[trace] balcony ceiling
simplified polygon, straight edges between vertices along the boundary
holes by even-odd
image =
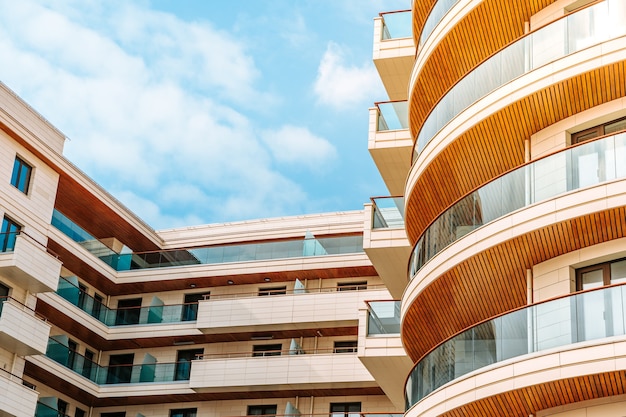
[[[472,256],[449,270],[438,278],[413,299],[404,316],[402,324],[403,344],[409,356],[416,362],[430,350],[457,333],[477,323],[513,309],[526,305],[526,270],[539,263],[566,253],[626,236],[626,207],[621,207],[597,212],[557,223],[519,236]]]
[[[502,0],[485,0],[475,8],[457,25],[448,32],[446,36],[435,48],[425,63],[410,94],[409,112],[412,137],[415,137],[425,119],[433,107],[454,84],[481,62],[514,40],[524,35],[524,27],[532,15],[554,2],[556,0],[509,0],[506,7],[502,7]],[[413,25],[415,34],[419,34],[435,0],[426,1],[414,1]],[[480,41],[477,41],[477,33],[488,33],[490,36],[480,36]]]
[[[505,107],[479,122],[459,136],[436,156],[416,180],[407,198],[406,209],[407,236],[413,245],[430,223],[442,212],[460,198],[495,177],[524,163],[524,141],[538,131],[566,118],[604,103],[626,96],[626,62],[622,61],[586,72],[539,90],[532,94]]]

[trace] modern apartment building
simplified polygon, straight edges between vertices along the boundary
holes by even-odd
[[[374,58],[390,100],[371,109],[369,149],[394,199],[378,199],[367,210],[384,213],[404,211],[404,228],[366,231],[365,249],[394,299],[401,300],[401,339],[412,366],[404,382],[406,416],[560,416],[624,416],[626,411],[626,135],[626,0],[414,0],[410,14],[412,37],[395,39],[387,24],[395,16],[384,13],[376,26]]]
[[[0,416],[177,417],[267,415],[403,415],[402,376],[388,374],[390,364],[404,360],[408,370],[411,366],[399,342],[399,310],[363,249],[364,210],[207,225],[159,231],[150,228],[62,156],[65,136],[0,82],[0,346]]]

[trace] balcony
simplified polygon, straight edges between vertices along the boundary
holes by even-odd
[[[407,283],[406,274],[406,262],[410,255],[411,250],[404,227],[404,197],[380,197],[373,198],[371,204],[366,204],[364,212],[365,219],[364,242],[364,249],[377,272],[394,298],[400,299]]]
[[[297,355],[294,351],[276,352],[272,355],[254,357],[252,353],[212,356],[205,356],[199,360],[192,361],[189,387],[199,392],[242,392],[293,389],[319,389],[377,387],[377,383],[354,353],[335,353],[331,351],[317,351],[306,354],[299,350]]]
[[[221,264],[241,262],[275,260],[334,255],[359,254],[363,252],[362,245],[362,235],[352,235],[333,237],[316,237],[307,232],[304,237],[285,240],[257,243],[227,244],[175,249],[147,252],[133,252],[117,241],[115,251],[105,244],[111,239],[101,241],[92,236],[58,210],[54,210],[52,224],[57,229],[107,265],[119,272],[151,269]]]
[[[4,416],[25,417],[32,417],[35,413],[39,393],[35,391],[35,387],[29,384],[25,384],[21,378],[4,370],[0,369],[0,403],[0,415]]]
[[[445,385],[463,379],[469,374],[477,375],[485,368],[493,369],[496,378],[475,378],[468,382],[476,393],[477,381],[486,382],[505,390],[531,383],[539,388],[533,392],[543,391],[540,385],[549,379],[570,377],[585,378],[577,370],[593,374],[600,372],[623,372],[623,364],[620,360],[623,350],[623,337],[626,333],[626,285],[618,285],[583,292],[522,308],[486,321],[458,334],[439,345],[425,356],[415,365],[406,382],[406,409],[410,408]],[[545,355],[537,364],[526,366],[515,366],[515,363],[534,360],[542,355],[525,356],[545,351]],[[511,369],[505,372],[497,369],[498,364],[504,361]],[[543,370],[545,375],[530,379],[527,374]],[[586,356],[579,352],[586,350],[595,354],[601,353],[599,357]],[[606,389],[600,388],[594,395],[602,396],[611,394],[601,394]],[[596,366],[588,366],[592,360],[600,360]],[[576,353],[576,346],[569,346],[580,343],[580,351]],[[512,381],[513,376],[520,379],[516,382]],[[600,347],[605,343],[604,338],[609,347]],[[579,381],[566,383],[578,385]],[[556,374],[550,371],[558,367]],[[589,362],[585,367],[579,363]],[[449,393],[461,391],[453,389]],[[619,349],[612,344],[621,345]]]
[[[18,281],[22,287],[33,293],[47,292],[56,290],[61,266],[61,262],[55,257],[48,253],[45,246],[39,243],[25,233],[19,232],[2,238],[3,244],[0,248],[0,274],[7,277]]]
[[[378,102],[375,107],[370,109],[369,118],[368,149],[390,193],[396,195],[402,195],[404,191],[406,178],[410,169],[413,143],[408,127],[408,110],[407,101]]]
[[[37,316],[34,310],[30,309],[13,298],[8,297],[4,297],[0,299],[0,345],[6,349],[21,356],[43,354],[46,350],[46,345],[49,335],[51,326],[42,318]]]
[[[406,100],[408,92],[407,87],[412,68],[416,50],[412,35],[411,10],[383,13],[374,20],[373,60],[390,100]]]
[[[402,375],[407,375],[411,370],[413,363],[404,351],[400,336],[400,301],[369,301],[366,309],[361,309],[359,316],[359,323],[358,354],[361,361],[395,406],[401,409],[404,405],[404,390],[403,379],[397,376]]]
[[[358,309],[362,307],[366,300],[388,298],[390,293],[385,289],[371,286],[367,288],[356,288],[350,292],[337,287],[316,289],[317,290],[297,289],[292,292],[278,295],[264,294],[241,294],[226,298],[213,298],[199,301],[197,325],[204,334],[213,334],[254,331],[254,332],[352,326],[356,326],[358,322]]]
[[[486,184],[459,200],[439,216],[422,234],[413,249],[409,269],[409,279],[413,279],[422,267],[440,252],[474,230],[520,209],[581,189],[613,180],[626,178],[626,169],[621,158],[626,150],[626,133],[619,133],[572,146],[562,151],[524,165]]]
[[[145,383],[172,383],[180,381],[188,381],[190,372],[190,362],[186,361],[171,363],[158,363],[156,358],[146,353],[141,364],[134,364],[111,366],[102,366],[69,348],[64,337],[57,336],[49,338],[46,356],[66,368],[98,385],[134,384]]]

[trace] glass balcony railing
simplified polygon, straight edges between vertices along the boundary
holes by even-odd
[[[458,201],[436,219],[425,231],[414,246],[409,266],[409,279],[413,278],[425,263],[446,247],[473,230],[514,211],[565,193],[607,181],[626,177],[626,133],[620,133],[568,148],[560,152],[524,165],[488,183]]]
[[[69,416],[60,411],[56,408],[38,401],[36,405],[35,417],[69,417]]]
[[[393,335],[400,334],[400,325],[401,319],[400,317],[401,301],[370,301],[368,304],[368,317],[367,336],[384,335]]]
[[[100,301],[86,293],[73,283],[61,276],[59,280],[59,285],[56,293],[63,298],[98,320],[108,326],[160,324],[193,321],[197,320],[198,303],[193,303],[174,305],[159,305],[140,307],[135,307],[116,309],[111,309],[107,307]]]
[[[378,197],[376,198],[372,198],[373,209],[372,229],[385,229],[404,228],[404,197]]]
[[[110,366],[101,366],[84,356],[77,353],[64,344],[51,337],[49,341],[46,356],[76,373],[99,385],[116,384],[151,383],[167,383],[177,381],[188,381],[190,376],[191,362],[187,361],[172,363],[161,363],[151,362],[138,365],[134,364]]]
[[[411,10],[406,10],[402,11],[399,11],[380,13],[383,20],[383,25],[382,40],[398,39],[403,38],[408,38],[412,36],[412,15]]]
[[[421,33],[419,41],[419,47],[421,48],[428,38],[432,33],[436,27],[441,21],[452,7],[457,4],[460,0],[438,0],[432,8],[430,13],[426,20]]]
[[[378,132],[408,129],[408,101],[394,101],[388,102],[375,103],[378,110],[377,131]]]
[[[581,10],[546,26],[511,44],[479,65],[456,84],[438,103],[426,119],[415,141],[413,156],[413,162],[437,133],[450,121],[477,100],[516,78],[549,63],[581,50],[621,36],[626,35],[626,4],[621,0],[607,0]]]
[[[318,238],[309,234],[303,239],[298,239],[273,242],[213,246],[184,249],[176,249],[150,252],[116,253],[81,228],[64,215],[55,209],[53,214],[52,225],[111,267],[118,271],[155,268],[176,267],[191,265],[214,264],[316,256],[323,256],[359,253],[363,252],[363,240],[362,235],[357,235],[326,238]]]
[[[405,386],[405,397],[407,410],[431,393],[446,384],[462,376],[486,366],[512,358],[543,350],[565,346],[576,343],[626,334],[626,286],[620,285],[581,293],[523,308],[482,323],[458,334],[437,347],[420,360],[411,371]]]

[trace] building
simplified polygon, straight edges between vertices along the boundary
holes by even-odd
[[[21,416],[173,417],[267,415],[538,416],[623,417],[626,404],[626,139],[626,0],[415,0],[411,11],[382,13],[375,19],[373,57],[389,98],[371,108],[368,147],[391,196],[373,198],[362,211],[330,213],[154,231],[62,156],[64,136],[4,85],[0,84],[0,361],[0,415]]]
[[[366,231],[365,248],[394,299],[401,300],[401,340],[412,365],[405,382],[406,416],[560,416],[623,416],[626,409],[626,314],[624,309],[626,273],[626,2],[622,0],[457,0],[421,0],[411,2],[412,39],[394,39],[393,30],[386,28],[390,15],[382,15],[375,38],[374,58],[390,100],[371,109],[369,149],[394,199],[379,199],[368,210],[387,213],[404,210],[404,231]]]

